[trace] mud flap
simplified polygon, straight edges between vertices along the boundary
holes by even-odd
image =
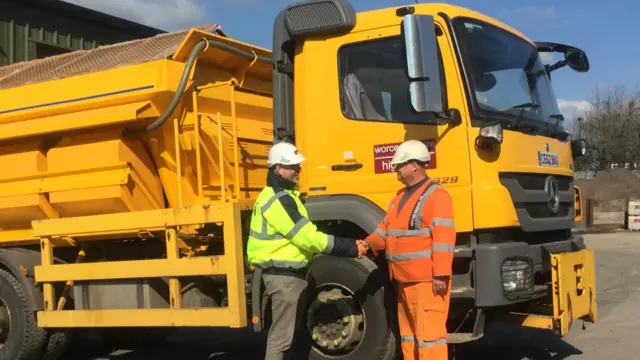
[[[574,252],[551,254],[551,269],[553,297],[553,326],[560,336],[566,336],[569,332],[574,321],[580,319],[594,323],[598,321],[595,265],[595,257],[592,249],[584,249]]]

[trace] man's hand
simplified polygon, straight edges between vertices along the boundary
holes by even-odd
[[[359,254],[358,255],[358,259],[360,259],[365,256],[368,251],[369,247],[367,243],[363,240],[356,240],[356,242],[358,249]]]
[[[449,280],[449,276],[441,276],[437,277],[434,277],[433,282],[433,294],[435,295],[439,295],[443,296],[446,294]]]

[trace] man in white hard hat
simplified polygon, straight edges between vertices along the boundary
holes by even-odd
[[[298,186],[301,164],[305,159],[295,146],[286,142],[279,142],[271,148],[268,157],[268,168],[267,185],[258,196],[253,211],[247,248],[248,261],[258,271],[262,271],[266,294],[272,299],[272,323],[268,336],[266,355],[265,360],[278,360],[289,357],[295,330],[300,327],[303,317],[298,313],[299,308],[303,308],[305,299],[302,295],[308,285],[306,279],[308,264],[314,254],[323,253],[329,255],[354,258],[365,254],[364,247],[359,247],[354,239],[344,238],[323,233],[310,221],[305,207],[299,197]]]
[[[365,247],[372,249],[375,255],[380,251],[385,250],[391,279],[397,280],[398,317],[404,360],[417,359],[448,360],[446,321],[448,317],[453,256],[456,237],[451,198],[446,190],[427,176],[426,169],[431,157],[426,145],[420,141],[410,140],[401,144],[397,149],[391,162],[395,169],[399,181],[406,185],[396,195],[391,202],[385,218],[380,222],[377,229],[364,240]]]

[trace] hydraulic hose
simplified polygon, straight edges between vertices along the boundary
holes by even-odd
[[[252,61],[256,56],[254,53],[238,49],[232,46],[217,40],[202,40],[195,45],[186,62],[179,84],[169,105],[161,115],[155,121],[144,128],[135,130],[136,132],[142,130],[150,132],[163,125],[174,111],[183,95],[192,69],[196,59],[205,48],[206,48],[207,44],[212,47],[220,48],[239,56]],[[264,63],[273,63],[270,58],[262,56],[257,56],[257,61]]]

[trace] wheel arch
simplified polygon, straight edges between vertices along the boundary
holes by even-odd
[[[386,212],[373,202],[361,196],[355,195],[323,195],[308,197],[305,204],[311,221],[342,220],[346,220],[351,222],[358,226],[364,231],[368,233],[373,232],[379,223],[384,218]]]
[[[369,234],[373,232],[385,215],[385,211],[376,204],[369,200],[361,196],[355,195],[322,195],[318,196],[310,196],[306,199],[305,206],[308,212],[309,218],[312,222],[333,221],[341,220],[350,222],[360,228],[364,233]],[[361,259],[355,259],[370,272],[378,268],[380,266],[366,256]]]

